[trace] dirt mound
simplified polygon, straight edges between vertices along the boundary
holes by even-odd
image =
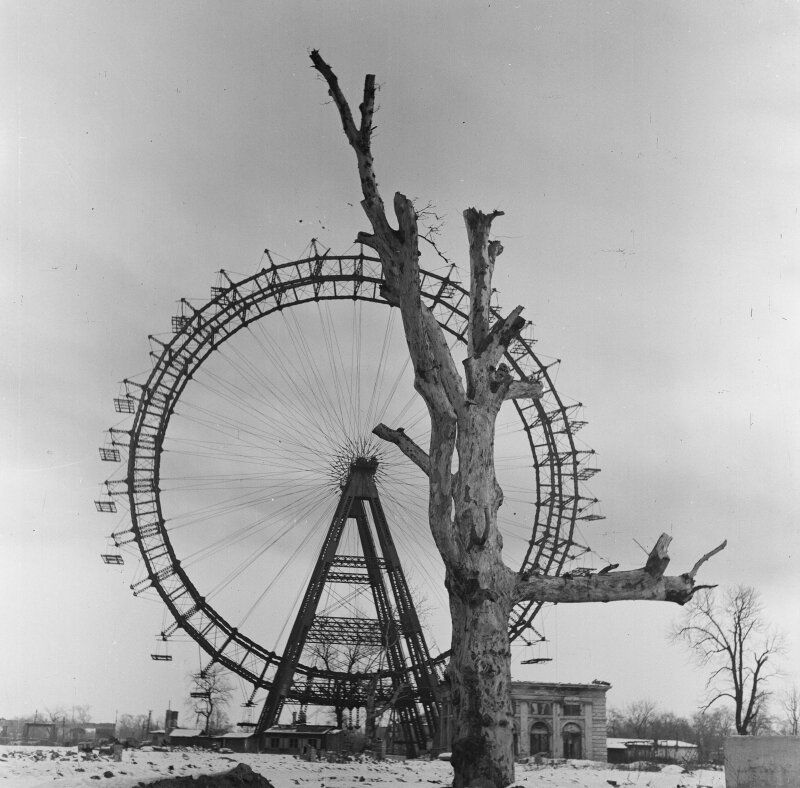
[[[152,782],[138,784],[147,788],[239,788],[243,786],[250,788],[274,788],[270,782],[263,776],[254,772],[250,767],[241,763],[229,771],[212,775],[184,776],[160,779]]]

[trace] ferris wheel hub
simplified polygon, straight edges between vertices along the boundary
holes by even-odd
[[[351,461],[350,466],[351,473],[356,472],[365,472],[374,475],[378,469],[379,463],[378,458],[374,456],[370,457],[359,456]]]
[[[382,453],[380,447],[373,444],[372,441],[363,440],[354,445],[343,445],[335,453],[329,462],[329,475],[334,484],[334,490],[341,490],[345,488],[351,476],[358,474],[373,477],[382,475],[379,468]]]

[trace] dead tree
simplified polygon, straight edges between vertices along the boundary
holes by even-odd
[[[768,630],[756,589],[746,586],[736,586],[726,592],[722,602],[716,603],[713,595],[708,592],[698,595],[687,609],[685,621],[673,633],[673,638],[683,642],[693,650],[699,662],[710,669],[707,685],[708,696],[704,703],[703,711],[720,701],[729,701],[733,703],[736,732],[740,735],[754,734],[754,727],[759,718],[763,720],[768,694],[766,684],[776,673],[773,665],[775,656],[782,652],[782,638],[778,633]]]
[[[794,684],[784,692],[781,697],[781,704],[784,714],[782,725],[782,732],[786,735],[790,735],[795,736],[800,735],[800,690],[796,684]]]
[[[657,712],[657,707],[654,701],[647,699],[644,699],[632,702],[626,706],[624,714],[628,727],[632,729],[636,738],[644,738],[649,735],[651,724]]]
[[[223,669],[217,665],[191,674],[191,688],[190,695],[192,699],[191,707],[197,718],[203,720],[202,732],[207,735],[217,732],[217,728],[225,727],[226,721],[224,710],[232,697],[233,689]]]
[[[329,672],[336,672],[340,677],[333,680],[331,686],[336,727],[340,730],[344,728],[345,712],[353,708],[353,687],[350,675],[374,671],[381,663],[383,655],[382,649],[357,636],[355,642],[345,645],[323,642],[315,643],[309,650],[308,656],[314,666],[318,666]]]
[[[375,174],[371,144],[376,91],[375,75],[367,75],[357,121],[333,71],[316,50],[309,55],[315,68],[324,79],[356,158],[363,199],[361,204],[373,231],[359,233],[356,240],[375,250],[382,262],[384,300],[400,310],[415,379],[413,384],[427,406],[432,427],[428,451],[411,440],[400,425],[377,425],[374,434],[394,444],[429,477],[429,526],[445,566],[452,626],[452,652],[448,672],[455,715],[455,734],[451,749],[456,788],[469,785],[506,786],[513,781],[513,720],[510,699],[510,648],[507,623],[513,606],[525,599],[559,603],[643,599],[686,603],[696,591],[695,572],[717,549],[700,559],[689,573],[666,577],[668,535],[661,535],[643,568],[578,577],[521,576],[503,562],[496,515],[504,497],[496,478],[493,452],[495,420],[504,401],[539,397],[542,389],[536,380],[516,380],[502,360],[509,345],[525,325],[519,305],[504,318],[491,322],[490,303],[494,266],[504,247],[490,236],[492,223],[502,212],[483,213],[472,207],[464,211],[470,262],[470,300],[466,358],[462,377],[449,350],[443,332],[420,296],[418,216],[410,199],[398,192],[393,197],[395,228],[387,215]]]

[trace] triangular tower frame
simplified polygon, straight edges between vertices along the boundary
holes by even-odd
[[[319,705],[333,705],[329,690],[331,679],[330,671],[299,673],[298,667],[305,645],[310,642],[342,644],[369,641],[384,648],[388,669],[381,672],[380,677],[391,679],[392,705],[399,719],[407,749],[411,753],[426,749],[426,742],[435,735],[439,720],[438,679],[380,499],[375,479],[379,461],[373,458],[358,457],[351,462],[338,504],[298,611],[283,654],[255,729],[256,736],[262,736],[266,730],[277,723],[286,699]],[[325,586],[330,583],[363,583],[370,585],[377,619],[320,616],[317,611]],[[345,556],[336,554],[348,520],[355,520],[363,556]],[[379,675],[362,675],[345,676],[351,689],[353,706],[361,706],[366,690],[365,681],[376,681]]]

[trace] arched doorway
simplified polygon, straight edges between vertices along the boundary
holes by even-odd
[[[534,722],[530,729],[530,755],[534,756],[539,754],[551,757],[551,733],[549,728],[545,722]]]
[[[583,738],[582,731],[579,725],[575,723],[568,723],[562,728],[563,751],[563,757],[571,759],[580,759],[583,757],[582,750],[582,742]]]

